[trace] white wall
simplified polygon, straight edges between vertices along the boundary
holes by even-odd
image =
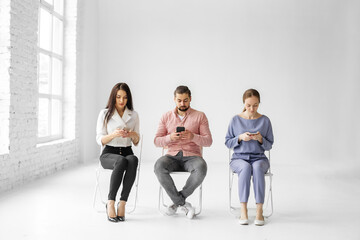
[[[96,120],[98,112],[98,106],[97,102],[99,98],[98,87],[101,83],[101,80],[98,75],[98,40],[99,36],[98,15],[98,0],[78,0],[78,30],[78,40],[79,72],[80,100],[80,157],[82,162],[86,162],[94,159],[99,153],[99,148],[96,146],[94,133],[95,133]]]
[[[91,113],[86,113],[88,124],[82,126],[82,130],[88,132],[81,146],[95,146],[95,113],[105,106],[111,88],[117,82],[126,81],[132,89],[136,109],[140,115],[142,132],[145,136],[143,156],[146,161],[155,161],[159,154],[153,145],[153,138],[161,114],[175,106],[172,101],[174,88],[180,84],[188,85],[193,93],[192,107],[204,111],[208,116],[214,140],[213,146],[204,152],[208,161],[224,161],[227,151],[224,145],[224,137],[230,118],[242,110],[242,92],[251,87],[258,89],[262,97],[260,112],[269,116],[273,124],[275,139],[273,154],[276,161],[294,163],[299,160],[308,163],[322,163],[342,161],[360,166],[355,160],[360,156],[358,148],[360,132],[358,104],[360,51],[360,20],[360,1],[321,0],[231,1],[198,0],[170,1],[153,0],[123,1],[101,0],[98,7],[98,82],[89,87],[90,93],[96,85],[98,94]],[[91,45],[95,45],[94,40],[89,39]],[[92,63],[96,60],[85,60]]]

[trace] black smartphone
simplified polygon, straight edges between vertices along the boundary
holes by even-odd
[[[178,126],[176,129],[176,132],[180,132],[185,131],[185,127]]]

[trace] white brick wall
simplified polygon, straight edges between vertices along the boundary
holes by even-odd
[[[8,153],[9,139],[9,116],[10,94],[10,77],[9,73],[10,63],[10,48],[9,50],[10,42],[10,0],[2,0],[0,3],[0,154]]]
[[[64,115],[67,131],[65,135],[66,139],[37,146],[37,104],[38,98],[37,75],[37,37],[39,0],[12,0],[10,1],[1,1],[1,5],[11,2],[7,10],[2,5],[0,16],[10,12],[10,38],[8,42],[9,46],[0,46],[0,54],[5,53],[9,60],[8,66],[0,70],[0,100],[10,95],[10,108],[6,106],[6,101],[0,102],[1,124],[6,120],[6,113],[9,120],[9,153],[0,155],[0,192],[6,191],[30,181],[48,175],[77,163],[79,152],[79,139],[77,115],[79,111],[76,102],[79,90],[76,85],[76,17],[69,17],[67,24],[72,27],[66,31],[66,43],[70,45],[66,49],[66,57],[70,64],[65,72],[66,81],[65,92],[67,92],[66,101],[66,109]],[[76,1],[69,1],[66,7],[70,14],[76,14]],[[6,87],[10,82],[10,94],[6,91]],[[10,49],[7,54],[6,49]]]

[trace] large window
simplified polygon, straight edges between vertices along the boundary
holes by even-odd
[[[38,136],[39,142],[45,142],[61,138],[63,137],[63,116],[64,96],[63,92],[64,80],[63,80],[64,56],[64,0],[40,0],[38,38],[38,89],[39,93],[38,112]]]

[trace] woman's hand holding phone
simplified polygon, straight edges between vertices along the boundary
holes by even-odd
[[[126,138],[130,137],[129,130],[131,130],[125,127],[121,127],[123,128],[118,127],[113,133],[114,138],[115,137],[119,137]]]
[[[255,133],[249,133],[250,138],[253,140],[260,141],[258,142],[262,143],[262,136],[259,131]]]
[[[250,136],[250,133],[249,132],[245,132],[245,133],[239,135],[238,140],[238,142],[243,141],[248,141],[252,140]]]
[[[122,133],[120,128],[118,128],[114,130],[111,135],[112,135],[113,138],[120,137],[122,136]]]

